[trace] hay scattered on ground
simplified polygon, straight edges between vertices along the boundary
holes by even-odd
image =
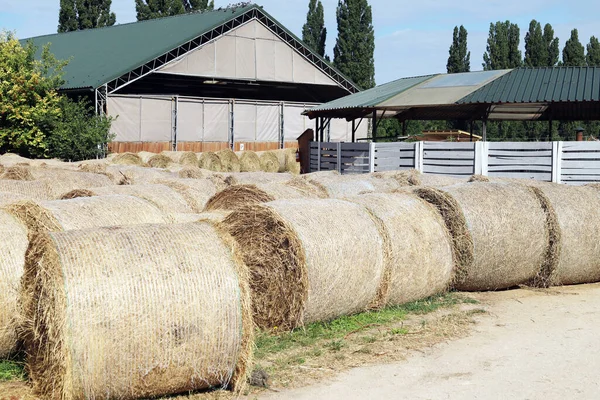
[[[145,166],[145,165],[141,158],[137,154],[128,152],[126,153],[117,154],[113,157],[109,159],[110,163],[120,165],[126,165]]]
[[[17,308],[19,285],[22,274],[25,256],[25,252],[29,243],[25,226],[8,213],[0,210],[0,332],[0,359],[5,359],[12,355],[17,349],[17,329],[19,322],[17,319]]]
[[[237,157],[238,156],[240,164],[240,172],[254,172],[261,171],[261,167],[260,160],[257,154],[253,151],[243,151],[239,152],[236,152]]]
[[[161,154],[169,158],[173,162],[181,165],[194,166],[198,166],[198,158],[195,153],[191,152],[183,151],[163,151]]]
[[[347,199],[363,206],[369,210],[382,226],[379,228],[383,237],[388,237],[388,247],[386,260],[388,275],[383,281],[380,290],[380,302],[375,306],[390,305],[398,305],[429,297],[447,290],[453,279],[453,260],[452,241],[444,222],[437,210],[429,204],[410,193],[385,194],[381,192],[352,197]]]
[[[31,181],[35,179],[31,172],[30,167],[19,165],[15,165],[6,168],[0,177],[0,179],[5,180]]]
[[[469,178],[468,182],[490,182],[490,181],[489,177],[482,175],[474,175]]]
[[[83,189],[75,189],[60,196],[59,200],[66,200],[78,198],[83,197],[91,197],[96,195],[91,190]]]
[[[241,172],[241,167],[240,162],[237,156],[233,151],[229,149],[225,149],[217,152],[216,154],[221,162],[223,172]]]
[[[148,398],[214,387],[238,387],[244,385],[246,365],[250,362],[253,334],[246,277],[244,269],[220,232],[206,223],[175,225],[149,225],[42,234],[35,239],[28,252],[21,298],[27,322],[24,336],[28,359],[29,375],[36,393],[45,399],[110,398]]]
[[[260,167],[263,172],[274,173],[279,172],[280,166],[279,160],[277,157],[277,155],[272,152],[268,151],[262,152],[257,152],[258,158],[259,156]]]
[[[276,201],[261,205],[247,206],[236,210],[224,220],[223,226],[237,241],[243,258],[250,271],[250,277],[256,323],[263,328],[294,328],[310,322],[327,320],[367,309],[376,297],[383,274],[383,242],[371,217],[364,208],[355,204],[339,200],[311,200],[302,199]],[[360,232],[360,240],[357,240],[356,232]]]
[[[221,161],[217,154],[213,152],[203,152],[198,155],[198,164],[199,168],[208,170],[216,172],[223,172],[223,167]]]

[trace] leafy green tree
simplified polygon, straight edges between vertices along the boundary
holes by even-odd
[[[520,30],[517,24],[513,24],[508,21],[502,22],[498,21],[495,24],[491,23],[487,43],[486,51],[483,56],[484,61],[483,66],[484,70],[493,70],[514,68],[522,66],[522,57],[519,49],[520,35]]]
[[[586,62],[588,66],[600,66],[600,44],[599,40],[595,36],[591,36],[590,41],[587,45]]]
[[[449,51],[449,57],[447,63],[447,72],[450,73],[470,72],[470,52],[468,51],[467,40],[468,32],[461,24],[460,28],[455,26],[453,34],[453,41]]]
[[[563,51],[563,66],[585,66],[586,62],[584,50],[584,46],[580,42],[578,36],[578,29],[572,29],[570,38],[566,42]]]
[[[147,20],[177,15],[185,13],[185,9],[182,0],[135,0],[136,7],[137,19],[139,21]]]
[[[524,65],[528,67],[537,67],[546,66],[548,62],[548,48],[544,40],[541,25],[538,21],[532,20],[529,26],[529,30],[525,37],[525,52]]]
[[[302,41],[310,48],[318,54],[323,57],[325,56],[325,50],[327,31],[324,22],[324,9],[321,0],[310,0],[309,5],[309,10],[307,14],[307,20],[302,29]]]
[[[60,3],[58,32],[65,32],[88,29],[115,25],[116,20],[116,14],[110,11],[112,0],[61,0]]]
[[[374,49],[375,49],[374,30],[372,23],[372,10],[367,0],[339,0],[336,13],[338,30],[338,36],[334,50],[334,66],[357,84],[361,88],[366,89],[374,87],[375,83]]]
[[[559,47],[559,41],[558,37],[555,37],[554,30],[551,24],[547,23],[544,27],[543,38],[545,46],[547,50],[547,55],[548,57],[545,66],[554,66],[558,64],[560,52]]]
[[[214,9],[214,0],[182,0],[184,8],[187,13],[199,11],[212,10]]]

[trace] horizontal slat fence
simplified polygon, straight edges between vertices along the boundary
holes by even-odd
[[[600,142],[469,142],[465,143],[449,142],[355,143],[323,143],[313,142],[311,145],[310,172],[336,170],[343,174],[355,174],[413,168],[425,173],[464,177],[476,174],[497,177],[531,179],[578,185],[600,181]]]

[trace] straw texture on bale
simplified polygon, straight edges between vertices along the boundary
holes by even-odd
[[[528,283],[538,276],[545,261],[548,244],[547,218],[538,198],[531,189],[523,186],[494,183],[479,183],[475,182],[443,188],[443,191],[429,188],[416,189],[417,194],[439,208],[454,238],[455,250],[459,254],[457,267],[462,270],[455,284],[456,289],[471,291],[506,289],[516,285]]]
[[[269,151],[263,152],[256,152],[259,157],[260,167],[262,171],[271,173],[275,173],[279,172],[280,167],[279,160],[273,152]]]
[[[223,167],[220,158],[213,152],[205,152],[198,154],[198,164],[199,168],[208,170],[216,172],[223,172]]]
[[[107,176],[103,174],[99,174],[76,171],[65,170],[54,168],[42,169],[37,168],[31,170],[36,179],[48,182],[51,189],[52,198],[57,199],[61,196],[70,191],[78,189],[89,189],[106,186],[113,186],[114,182]]]
[[[286,172],[286,151],[282,149],[278,149],[280,150],[271,150],[266,152],[269,153],[273,155],[277,158],[279,167],[278,168],[278,172]]]
[[[110,162],[113,164],[124,165],[129,165],[144,166],[144,163],[140,157],[136,154],[127,152],[127,153],[116,154],[114,157],[110,158]]]
[[[300,163],[296,160],[296,153],[297,149],[292,148],[288,149],[285,149],[286,164],[285,171],[295,175],[299,175],[301,171],[301,167]]]
[[[229,149],[224,149],[226,150],[221,150],[216,153],[221,162],[223,172],[241,172],[240,162],[237,156],[233,151]]]
[[[6,180],[31,181],[35,179],[31,172],[30,167],[19,165],[16,165],[5,168],[4,171],[0,177],[1,180]]]
[[[25,226],[11,215],[3,211],[0,211],[0,328],[0,359],[8,358],[16,350],[17,344],[17,334],[16,330],[18,323],[16,318],[18,309],[17,306],[20,281],[23,271],[25,252],[29,243]]]
[[[103,161],[97,162],[86,161],[80,164],[79,165],[78,169],[82,172],[101,174],[107,175],[112,181],[112,175],[108,174],[107,170],[108,164]]]
[[[444,222],[436,209],[412,193],[398,193],[392,194],[372,193],[350,198],[348,200],[366,207],[382,224],[382,236],[389,236],[389,248],[386,260],[388,274],[387,279],[382,282],[380,305],[398,305],[432,296],[447,290],[453,279],[453,264],[452,241]]]
[[[146,164],[151,167],[156,168],[166,168],[173,163],[173,160],[169,157],[163,154],[159,154],[148,152],[139,152],[138,155],[142,160]]]
[[[194,213],[199,213],[203,211],[207,203],[217,192],[217,187],[213,181],[209,179],[166,179],[157,181],[156,183],[165,185],[172,189],[181,195]]]
[[[248,172],[244,173],[233,173],[226,175],[235,179],[235,184],[245,184],[268,183],[283,183],[290,180],[295,177],[291,174],[285,173],[278,173],[256,172]]]
[[[0,156],[0,164],[4,165],[6,167],[18,164],[23,164],[25,165],[30,163],[32,159],[25,158],[13,153],[5,153],[1,155]]]
[[[162,151],[161,154],[168,157],[174,162],[181,165],[198,166],[198,158],[196,154],[192,152],[182,151]]]
[[[27,353],[29,376],[36,394],[48,400],[76,399],[135,399],[169,395],[214,387],[238,388],[244,384],[246,367],[250,361],[253,335],[246,274],[234,251],[226,244],[232,241],[208,223],[105,228],[66,232],[40,234],[34,240],[27,254],[21,297],[25,318],[24,340]]]
[[[240,172],[254,172],[261,171],[261,167],[260,160],[257,154],[253,151],[243,151],[239,152],[236,152],[240,162]]]
[[[6,211],[10,213],[27,226],[30,235],[43,231],[52,231],[75,230],[97,227],[158,223],[171,223],[168,217],[152,204],[144,200],[135,197],[113,195],[115,196],[105,196],[85,197],[68,200],[60,200],[40,202],[25,201],[12,204],[6,207]]]
[[[35,200],[50,200],[54,198],[49,183],[44,181],[27,181],[5,180],[0,180],[0,192],[16,194],[25,198],[29,198]]]
[[[1,163],[0,166],[0,175],[3,174],[3,173],[5,169],[5,168]]]
[[[487,176],[481,175],[474,175],[469,178],[468,182],[490,182],[490,180]]]
[[[156,184],[148,184],[144,185],[118,185],[99,188],[93,190],[94,194],[99,196],[118,195],[133,196],[147,201],[151,203],[163,212],[172,213],[192,213],[193,211],[183,196],[178,192],[166,185]]]
[[[25,195],[15,194],[17,193],[0,192],[0,207],[13,203],[24,200],[30,200],[31,198]]]
[[[137,166],[109,166],[107,170],[114,178],[113,182],[120,185],[149,184],[157,180],[170,178],[173,176],[167,171],[151,168],[144,168]]]
[[[221,224],[236,240],[245,263],[250,270],[250,282],[253,299],[255,322],[261,327],[291,329],[311,322],[328,320],[343,315],[363,311],[369,308],[377,296],[384,270],[383,241],[369,213],[361,206],[348,202],[334,199],[318,200],[295,199],[242,207],[234,211]]]
[[[421,186],[434,187],[445,187],[467,182],[469,180],[466,178],[458,178],[450,176],[434,174],[424,173],[420,175]]]
[[[185,166],[185,167],[178,171],[178,174],[177,172],[179,178],[190,179],[201,179],[207,177],[207,175],[203,170],[196,166]]]
[[[388,171],[378,172],[371,174],[374,178],[383,179],[392,179],[396,181],[400,187],[411,186],[421,186],[420,172],[414,169],[408,169],[410,170]]]
[[[90,190],[86,189],[77,189],[66,193],[61,196],[60,196],[59,200],[66,200],[78,198],[83,197],[91,197],[96,195],[95,193]]]
[[[303,178],[312,184],[319,187],[326,192],[329,197],[336,198],[342,198],[370,192],[390,192],[401,187],[395,179],[386,179],[378,178],[367,175],[314,175],[309,178]]]

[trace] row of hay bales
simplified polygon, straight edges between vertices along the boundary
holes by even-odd
[[[19,338],[27,351],[29,375],[37,393],[48,399],[85,398],[146,398],[211,387],[239,388],[245,381],[245,371],[250,362],[254,324],[264,328],[290,329],[343,315],[412,301],[454,288],[465,290],[497,290],[521,284],[546,285],[600,281],[599,211],[600,193],[595,187],[577,188],[523,181],[471,182],[429,176],[410,171],[344,177],[334,173],[317,173],[291,179],[283,174],[232,174],[226,177],[176,178],[166,171],[130,166],[129,185],[110,185],[86,188],[61,196],[68,200],[9,202],[0,212],[0,234],[8,238],[0,244],[2,280],[0,323],[0,353],[13,351]],[[137,170],[153,173],[150,179]]]

